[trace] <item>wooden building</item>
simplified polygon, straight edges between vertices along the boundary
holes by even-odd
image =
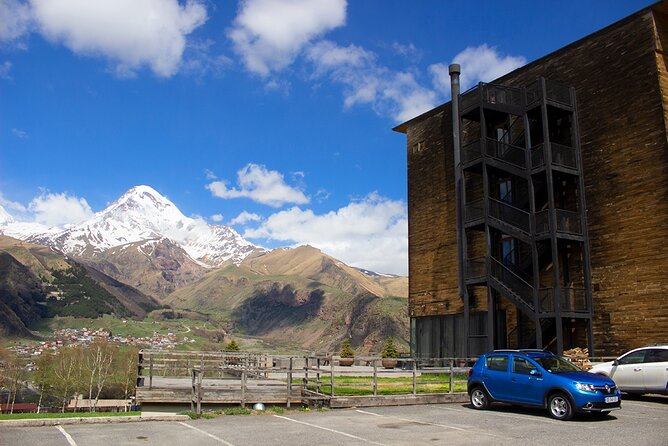
[[[449,102],[394,128],[407,135],[409,226],[409,309],[413,355],[443,357],[474,355],[492,348],[548,348],[559,353],[573,347],[588,347],[599,355],[613,355],[638,346],[668,341],[668,56],[668,3],[659,2],[485,85],[480,84],[458,97],[455,122],[459,127],[459,151],[453,149],[453,104]]]

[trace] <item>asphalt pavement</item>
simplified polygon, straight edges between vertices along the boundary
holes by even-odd
[[[237,416],[223,416],[213,419],[92,425],[76,425],[33,427],[0,427],[0,445],[35,445],[94,446],[112,443],[116,446],[131,445],[224,445],[228,446],[261,445],[317,446],[332,445],[407,445],[442,444],[475,445],[479,444],[510,445],[544,445],[567,444],[608,445],[655,445],[666,446],[668,442],[668,397],[644,397],[624,400],[622,409],[604,417],[577,416],[574,420],[566,422],[552,420],[543,410],[497,405],[486,411],[477,411],[462,403],[432,405],[354,409]]]

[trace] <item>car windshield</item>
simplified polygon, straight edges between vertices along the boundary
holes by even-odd
[[[532,358],[536,361],[545,369],[549,372],[557,374],[559,373],[578,372],[583,370],[564,358],[556,356],[547,356],[549,357],[536,358]]]

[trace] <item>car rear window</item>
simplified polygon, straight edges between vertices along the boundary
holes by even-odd
[[[507,371],[508,367],[508,356],[488,356],[486,359],[486,368],[489,370],[503,371]]]
[[[645,358],[645,363],[659,362],[668,362],[668,349],[652,349],[648,350]]]

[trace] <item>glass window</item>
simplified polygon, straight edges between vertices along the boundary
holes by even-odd
[[[546,370],[550,373],[560,373],[577,372],[582,370],[568,360],[564,358],[556,356],[548,356],[534,359]]]
[[[524,358],[514,357],[513,362],[513,373],[526,374],[526,375],[530,374],[531,370],[535,370],[536,368],[530,361]]]
[[[644,361],[645,363],[664,362],[668,362],[668,349],[651,349],[647,351],[646,356]]]
[[[636,364],[643,363],[645,358],[646,350],[641,350],[626,355],[618,360],[620,366],[621,365],[632,364]]]
[[[508,367],[508,356],[490,356],[486,358],[486,366],[488,370],[507,371]]]

